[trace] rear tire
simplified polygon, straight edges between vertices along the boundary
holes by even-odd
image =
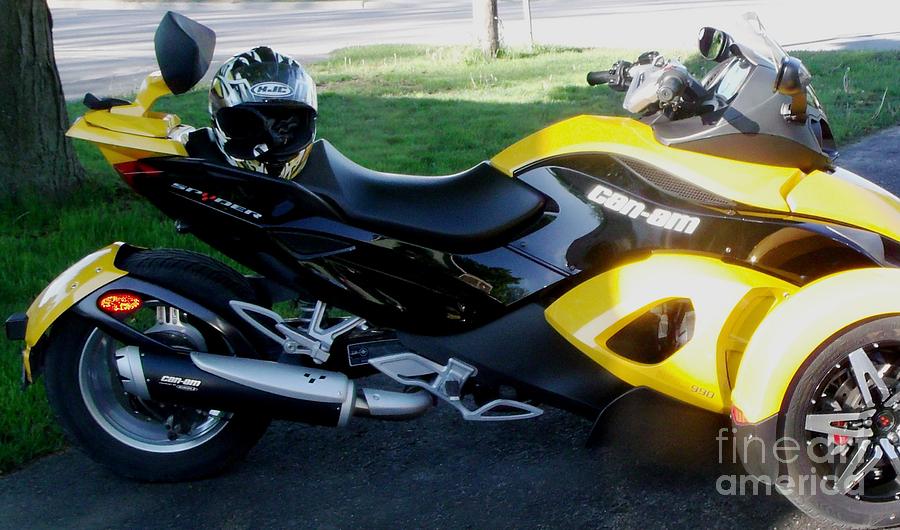
[[[231,315],[231,310],[228,304],[230,300],[240,300],[257,304],[261,303],[256,293],[244,276],[221,262],[200,253],[177,249],[155,249],[134,253],[125,259],[122,266],[131,275],[145,280],[200,302],[205,307],[222,316]]]
[[[271,420],[263,414],[210,414],[197,420],[198,426],[176,440],[159,439],[160,433],[166,432],[162,418],[173,406],[150,403],[135,403],[132,395],[122,399],[123,392],[114,369],[107,369],[98,362],[114,350],[110,338],[84,318],[69,314],[55,324],[47,346],[44,371],[49,402],[69,439],[94,460],[122,476],[148,482],[193,480],[218,474],[246,455],[266,431]],[[202,255],[178,250],[152,250],[137,253],[127,258],[122,266],[132,275],[174,291],[189,295],[220,315],[231,299],[255,301],[253,289],[241,275],[222,264]],[[103,352],[95,345],[103,343]],[[146,409],[135,410],[146,404]]]

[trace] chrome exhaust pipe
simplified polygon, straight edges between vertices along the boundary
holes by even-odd
[[[262,411],[274,418],[294,420],[317,425],[344,426],[354,414],[384,419],[409,419],[423,414],[433,403],[427,392],[404,393],[366,388],[357,396],[354,382],[341,373],[269,361],[193,352],[188,355],[171,355],[141,352],[137,346],[127,346],[116,351],[116,364],[125,391],[143,399],[171,403],[205,409],[214,409],[232,412],[245,411]]]
[[[422,415],[435,404],[434,399],[429,393],[421,390],[407,393],[368,388],[362,388],[362,396],[357,397],[354,406],[355,414],[381,419],[392,420],[402,420],[411,419]]]

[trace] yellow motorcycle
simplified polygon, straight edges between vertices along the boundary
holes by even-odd
[[[551,405],[604,423],[604,412],[640,388],[731,418],[738,450],[749,473],[775,484],[796,506],[816,516],[854,525],[883,526],[894,523],[900,502],[900,203],[894,195],[836,165],[832,131],[803,64],[770,40],[755,17],[747,17],[751,35],[742,40],[710,27],[700,30],[699,52],[715,65],[703,79],[695,79],[680,62],[653,52],[588,75],[588,82],[625,92],[624,106],[640,119],[584,115],[561,121],[522,139],[489,160],[454,176],[428,177],[380,173],[358,166],[323,139],[314,143],[305,167],[293,181],[244,170],[191,154],[179,139],[187,129],[176,116],[152,111],[158,97],[191,89],[207,72],[215,42],[213,31],[176,13],[167,13],[156,32],[158,72],[148,76],[134,102],[86,97],[89,110],[67,134],[95,144],[130,187],[174,220],[176,229],[199,238],[256,273],[247,276],[208,256],[177,250],[151,250],[116,242],[83,258],[48,285],[25,313],[11,316],[5,324],[9,339],[24,340],[24,374],[29,383],[42,372],[51,404],[70,438],[94,459],[125,476],[151,481],[192,479],[217,473],[249,451],[274,417],[339,427],[356,417],[406,421],[443,402],[471,421],[527,420]],[[365,377],[384,374],[397,385],[371,385]]]

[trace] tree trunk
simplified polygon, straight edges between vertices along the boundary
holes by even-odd
[[[474,30],[479,46],[486,57],[496,57],[499,49],[498,13],[497,0],[472,0]]]
[[[43,194],[59,196],[82,180],[84,172],[77,160],[70,142],[64,135],[69,123],[52,45],[52,20],[45,0],[0,0],[0,5],[4,14],[0,21],[0,69],[5,73],[0,78],[0,91],[5,97],[0,108],[0,199],[14,199],[26,190],[36,190]]]

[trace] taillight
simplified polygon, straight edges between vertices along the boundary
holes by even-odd
[[[142,299],[138,295],[127,292],[109,292],[99,298],[97,302],[98,308],[107,313],[113,315],[128,315],[140,309],[143,303]]]
[[[133,187],[133,180],[136,175],[152,175],[164,173],[162,171],[145,162],[140,160],[118,163],[113,166],[114,168],[128,185]]]

